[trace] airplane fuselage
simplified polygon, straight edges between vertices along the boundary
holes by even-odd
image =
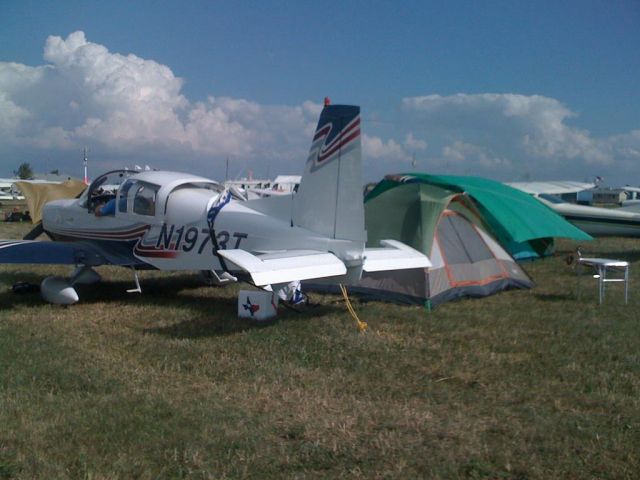
[[[260,254],[290,250],[308,250],[329,251],[332,240],[296,226],[292,226],[290,221],[260,211],[277,202],[284,204],[292,200],[286,198],[243,201],[232,199],[220,207],[214,219],[207,218],[210,211],[220,199],[222,192],[193,186],[163,191],[163,186],[158,185],[154,214],[138,213],[134,207],[128,206],[118,197],[119,206],[113,215],[97,216],[88,209],[84,199],[50,201],[43,210],[43,228],[53,240],[89,243],[108,263],[139,268],[155,268],[165,270],[229,270],[233,265],[226,265],[216,251],[228,249],[240,249]],[[340,241],[333,240],[335,249],[340,250]],[[286,205],[275,209],[286,212]],[[154,171],[145,176],[152,180]]]

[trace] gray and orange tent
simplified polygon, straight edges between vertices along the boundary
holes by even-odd
[[[528,195],[498,182],[478,177],[458,177],[408,174],[388,176],[365,197],[365,220],[369,245],[377,245],[381,239],[397,239],[428,255],[433,265],[427,269],[416,269],[365,274],[357,284],[350,286],[350,291],[366,297],[403,303],[426,303],[433,306],[464,296],[485,296],[510,288],[529,288],[534,284],[508,250],[534,256],[544,256],[553,246],[553,237],[564,237],[579,240],[591,240],[588,235],[574,227],[550,209]]]

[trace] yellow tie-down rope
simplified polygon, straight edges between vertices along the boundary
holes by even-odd
[[[346,305],[348,310],[352,317],[356,320],[359,330],[362,332],[366,331],[368,327],[367,323],[359,319],[359,318],[349,299],[346,287],[341,284],[339,286],[345,300]]]

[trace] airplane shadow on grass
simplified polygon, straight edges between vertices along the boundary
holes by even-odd
[[[141,279],[142,293],[126,293],[127,289],[133,288],[133,282],[124,280],[105,280],[94,285],[78,285],[77,289],[80,299],[79,305],[104,303],[112,305],[114,317],[118,316],[119,305],[153,307],[161,311],[165,308],[170,309],[183,308],[193,313],[191,318],[170,325],[143,329],[142,333],[160,335],[176,338],[198,338],[234,334],[247,330],[272,325],[275,321],[259,322],[237,318],[237,290],[225,292],[226,288],[206,286],[198,275],[183,274],[164,277]],[[324,304],[293,309],[279,308],[278,320],[296,319],[298,318],[308,320],[344,310],[337,305]],[[37,307],[46,303],[38,291],[19,294],[13,292],[10,287],[0,293],[0,311],[23,306],[32,306]],[[32,273],[1,272],[0,283],[12,285],[19,281],[39,285],[44,276]],[[74,306],[60,308],[74,308]]]
[[[144,333],[153,334],[182,339],[194,339],[213,336],[228,335],[251,329],[268,327],[279,321],[298,319],[310,320],[344,310],[336,305],[318,305],[286,308],[281,304],[278,310],[278,318],[270,320],[262,321],[238,318],[237,308],[238,304],[237,296],[231,297],[223,297],[191,298],[189,302],[200,303],[196,309],[200,311],[195,317],[165,326],[144,329]],[[175,302],[171,305],[175,307]]]
[[[323,306],[302,312],[298,314],[280,309],[277,319],[262,321],[255,321],[237,318],[236,305],[234,300],[233,308],[229,308],[227,312],[216,317],[199,317],[182,321],[171,325],[144,329],[144,333],[164,336],[181,339],[193,339],[229,335],[248,330],[268,327],[273,325],[278,321],[295,318],[294,316],[308,320],[326,315],[336,308],[329,306]]]

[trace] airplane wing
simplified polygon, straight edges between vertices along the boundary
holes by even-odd
[[[432,265],[428,257],[419,251],[412,248],[401,242],[394,240],[381,240],[380,243],[384,248],[366,248],[364,253],[365,259],[363,266],[364,271],[369,272],[431,267]]]
[[[616,210],[623,211],[633,213],[640,213],[640,203],[635,203],[633,204],[628,204],[617,208],[613,210]]]
[[[21,240],[0,240],[0,264],[81,264],[93,266],[101,265],[109,262],[96,250],[85,244],[79,243],[64,243],[45,241]]]
[[[581,191],[593,189],[596,186],[592,183],[570,181],[549,181],[545,182],[515,182],[505,183],[509,186],[523,191],[527,193],[537,195],[547,193],[545,194],[557,195],[580,192]]]
[[[256,256],[244,250],[238,249],[218,250],[221,256],[249,274],[256,285],[261,286],[272,284],[287,283],[292,281],[319,278],[342,275],[346,274],[346,267],[340,259],[331,253],[308,250],[292,250]]]
[[[292,250],[266,254],[254,255],[244,250],[238,249],[217,251],[221,256],[249,274],[256,285],[261,286],[271,284],[287,283],[293,281],[315,279],[344,275],[348,272],[344,262],[332,253],[309,250]],[[368,272],[388,270],[396,270],[414,268],[425,268],[431,266],[429,259],[422,253],[400,242],[393,240],[382,240],[381,245],[385,248],[369,248],[364,250],[364,257],[363,270]]]

